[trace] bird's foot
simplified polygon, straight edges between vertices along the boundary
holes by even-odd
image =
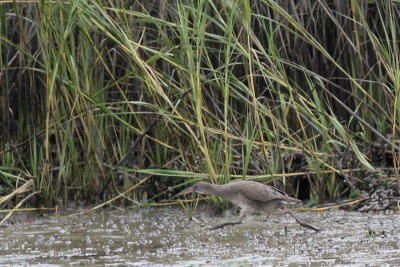
[[[262,220],[265,222],[269,219],[270,215],[268,215]]]
[[[222,228],[229,225],[234,225],[239,224],[242,222],[240,221],[236,222],[227,222],[211,227],[207,229],[212,230],[214,230]]]
[[[315,231],[316,232],[320,232],[323,230],[307,223],[302,222],[301,224],[299,223],[300,225],[304,227]]]

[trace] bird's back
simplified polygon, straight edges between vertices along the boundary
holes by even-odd
[[[285,193],[274,187],[269,186],[253,181],[236,181],[221,186],[222,191],[225,193],[225,196],[221,196],[234,203],[232,199],[240,199],[242,202],[248,200],[248,201],[267,202],[276,200],[277,201],[279,200],[287,202],[301,202],[300,200],[290,197]]]

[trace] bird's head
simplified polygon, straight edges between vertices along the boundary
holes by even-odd
[[[192,186],[182,191],[176,195],[177,197],[191,193],[195,192],[197,193],[204,194],[208,194],[212,191],[211,190],[212,185],[206,182],[197,182]]]

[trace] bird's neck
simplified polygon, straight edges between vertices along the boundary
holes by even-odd
[[[224,194],[222,189],[222,185],[212,184],[211,183],[208,189],[209,193],[210,194],[215,195],[220,197],[224,197]]]

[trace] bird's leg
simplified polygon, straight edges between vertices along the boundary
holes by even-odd
[[[297,223],[306,228],[313,230],[317,232],[319,232],[322,230],[318,228],[302,221],[289,210],[281,210],[284,214],[288,214],[295,219]]]
[[[243,220],[246,215],[244,212],[239,219],[238,221],[228,222],[223,223],[212,227],[208,228],[210,230],[214,230],[222,228],[229,225],[234,225],[242,223]]]

